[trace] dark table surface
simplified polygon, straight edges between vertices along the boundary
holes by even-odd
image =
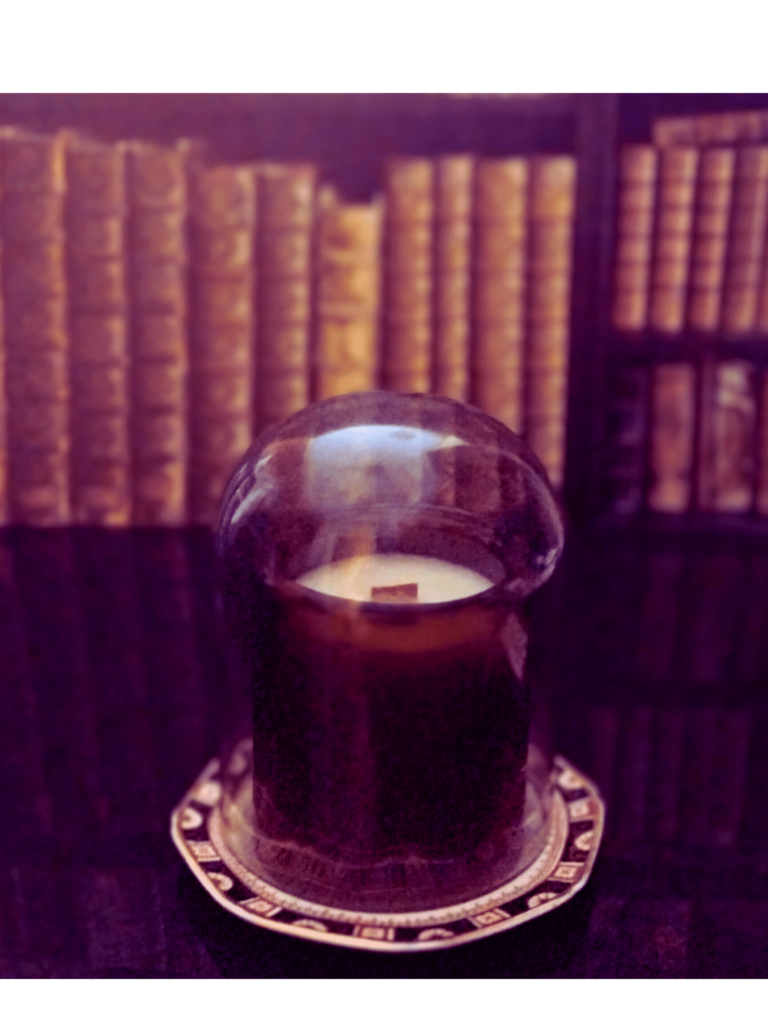
[[[764,977],[768,972],[768,656],[763,627],[768,609],[768,553],[762,545],[612,535],[588,543],[573,539],[564,564],[536,601],[529,668],[541,725],[553,746],[598,782],[607,803],[606,835],[590,882],[568,904],[520,928],[452,950],[393,955],[344,950],[261,930],[229,915],[202,890],[170,842],[170,812],[217,747],[238,678],[217,604],[212,536],[206,530],[12,530],[0,534],[0,977],[567,977]]]

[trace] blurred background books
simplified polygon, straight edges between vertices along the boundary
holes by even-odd
[[[79,110],[65,109],[69,123],[44,132],[21,125],[0,129],[0,277],[3,297],[4,421],[2,508],[5,522],[32,525],[215,525],[223,487],[256,433],[314,401],[353,390],[384,389],[436,393],[474,403],[526,436],[558,488],[563,482],[577,156],[503,145],[501,155],[444,150],[434,138],[420,154],[398,153],[397,137],[381,140],[372,168],[339,166],[340,133],[352,153],[359,144],[352,124],[337,123],[344,113],[374,135],[377,115],[397,129],[417,117],[441,125],[447,113],[466,121],[465,104],[444,96],[431,112],[428,98],[358,106],[342,97],[298,99],[287,105],[277,97],[252,98],[251,108],[233,103],[241,160],[223,157],[221,138],[185,137],[149,141],[105,138],[97,103],[84,97]],[[321,140],[298,160],[274,159],[274,152],[298,155],[295,135],[307,131],[310,117]],[[290,142],[263,139],[285,119],[292,123]],[[138,113],[121,97],[112,97],[118,116]]]
[[[377,388],[438,393],[474,403],[523,435],[540,457],[575,523],[685,516],[687,522],[754,524],[768,513],[768,434],[764,425],[765,341],[768,337],[768,106],[760,96],[601,96],[482,94],[370,96],[5,96],[0,102],[0,234],[2,394],[0,522],[33,525],[215,525],[219,500],[232,468],[259,431],[313,401],[352,390]]]

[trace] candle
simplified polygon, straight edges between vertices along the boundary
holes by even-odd
[[[360,601],[386,601],[390,603],[438,603],[459,600],[482,592],[493,586],[493,581],[474,570],[439,559],[410,554],[390,553],[361,555],[324,565],[301,576],[296,582],[309,589],[336,597]]]
[[[489,417],[449,399],[374,393],[327,400],[265,433],[235,474],[226,494],[219,537],[225,612],[252,687],[253,776],[231,795],[228,816],[237,853],[264,877],[288,892],[340,906],[387,910],[428,906],[500,883],[537,851],[531,847],[530,796],[527,792],[528,694],[523,671],[527,630],[526,597],[551,573],[562,545],[561,522],[541,468],[519,439]]]

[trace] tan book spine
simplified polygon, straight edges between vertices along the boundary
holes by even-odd
[[[756,508],[759,514],[764,516],[768,515],[768,371],[763,370],[760,376],[758,384],[761,390],[760,415],[757,436],[757,457]]]
[[[685,319],[696,180],[699,158],[699,150],[681,147],[664,150],[660,156],[658,184],[656,229],[654,243],[649,321],[650,328],[663,333],[676,334],[683,330]]]
[[[189,521],[215,527],[218,521],[221,498],[231,473],[251,443],[253,427],[253,374],[255,326],[254,289],[255,278],[256,176],[253,166],[207,166],[192,163],[189,174],[190,308],[189,435]]]
[[[713,332],[719,328],[725,264],[735,165],[735,149],[719,147],[704,150],[701,155],[694,220],[688,305],[688,325],[694,331]]]
[[[187,336],[187,240],[186,235],[187,189],[184,155],[174,149],[146,142],[128,143],[130,286],[132,350],[131,386],[132,406],[133,522],[136,526],[177,526],[186,522],[188,341]]]
[[[2,243],[2,283],[6,360],[6,376],[9,521],[34,526],[60,526],[69,523],[69,403],[66,269],[64,211],[66,185],[64,132],[51,136],[11,130],[0,139],[0,236]]]
[[[472,400],[474,404],[518,433],[522,433],[524,424],[524,347],[527,256],[529,162],[524,157],[479,160],[476,170],[474,235],[474,340],[472,358]]]
[[[431,386],[431,364],[433,329],[433,295],[434,167],[432,161],[419,158],[396,158],[387,162],[384,175],[385,187],[384,328],[385,338],[382,373],[384,386],[391,391],[428,393]]]
[[[722,330],[727,334],[735,336],[752,332],[756,326],[762,261],[764,252],[768,210],[768,146],[744,146],[737,150],[734,178],[733,200],[727,252],[721,323]]]
[[[690,501],[694,435],[695,407],[695,371],[688,363],[661,363],[654,367],[652,375],[652,403],[650,441],[650,484],[647,500],[650,509],[661,512],[678,513],[687,510]]]
[[[126,226],[125,153],[120,145],[105,145],[81,139],[73,139],[67,151],[68,188],[66,209],[71,401],[71,439],[70,462],[72,519],[74,523],[116,527],[131,524],[129,409],[130,386],[128,354],[125,234]]]
[[[0,527],[5,526],[9,521],[8,468],[8,448],[7,427],[8,413],[6,380],[7,368],[7,353],[5,331],[5,322],[2,280],[2,269],[4,264],[3,251],[3,238],[4,232],[0,229]],[[13,130],[2,127],[0,131],[0,169],[2,166],[2,140]],[[2,177],[0,173],[0,214],[2,211]]]
[[[314,399],[319,400],[351,392],[372,390],[377,387],[379,362],[379,340],[383,204],[380,199],[368,204],[343,203],[332,188],[326,186],[319,191],[316,260],[317,271],[314,370]]]
[[[256,392],[256,433],[304,408],[310,400],[310,351],[312,292],[312,253],[315,218],[316,169],[310,165],[264,165],[258,169],[258,300]]]
[[[760,276],[756,321],[755,327],[757,332],[761,334],[768,334],[768,245],[764,245],[762,262]]]
[[[713,481],[712,508],[717,511],[734,512],[747,512],[752,506],[754,487],[754,451],[756,416],[756,404],[753,389],[753,368],[744,360],[731,360],[717,365],[711,414],[712,422],[712,477]]]
[[[472,252],[472,230],[474,175],[474,158],[467,155],[452,155],[437,158],[435,162],[434,323],[433,377],[432,391],[462,401],[468,401],[470,384]]]
[[[570,334],[570,312],[573,236],[577,166],[574,157],[536,157],[531,161],[529,248],[529,290],[527,306],[527,337],[525,413],[525,438],[544,466],[554,487],[559,490],[564,480]]]
[[[701,510],[711,510],[714,504],[715,484],[715,448],[713,411],[716,387],[717,365],[715,358],[707,352],[701,359],[699,370],[699,391],[698,454],[697,477],[695,481],[697,508]]]
[[[616,246],[614,260],[614,291],[612,315],[613,326],[620,331],[642,331],[647,325],[649,290],[652,251],[657,169],[657,150],[647,145],[625,146],[620,154],[617,211]]]

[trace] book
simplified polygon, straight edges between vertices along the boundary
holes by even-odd
[[[434,342],[432,392],[462,401],[469,398],[472,319],[472,227],[475,159],[469,155],[449,155],[436,158],[434,173],[435,204],[434,275]]]
[[[617,367],[609,376],[607,384],[606,425],[606,459],[602,477],[604,484],[604,507],[613,512],[624,515],[636,512],[642,507],[645,469],[649,372],[646,367]]]
[[[755,508],[760,515],[768,515],[768,373],[763,369],[755,371],[759,393],[760,414],[757,429],[756,458],[757,466]]]
[[[695,413],[695,370],[689,363],[667,362],[653,366],[652,380],[649,469],[650,475],[647,503],[650,509],[661,512],[680,513],[688,508],[691,496],[693,461]]]
[[[699,161],[699,151],[691,146],[663,150],[660,155],[657,191],[657,211],[652,263],[652,273],[649,316],[649,326],[654,330],[668,334],[678,334],[683,328],[685,321],[696,180]]]
[[[762,335],[768,334],[768,246],[764,245],[759,284],[757,310],[755,328],[756,332]]]
[[[662,149],[681,146],[701,146],[731,144],[763,140],[768,138],[768,110],[747,110],[673,117],[664,117],[656,119],[652,127],[652,138],[654,145]]]
[[[373,390],[377,387],[379,368],[379,333],[381,309],[381,257],[383,205],[379,198],[368,204],[343,202],[333,187],[325,186],[318,192],[318,217],[316,259],[316,301],[313,399],[319,400],[355,391]]]
[[[721,324],[722,330],[729,335],[748,334],[755,329],[760,294],[761,276],[768,211],[768,146],[743,146],[736,151],[731,222],[729,232]]]
[[[573,231],[576,179],[576,160],[571,156],[533,157],[531,163],[529,245],[529,287],[527,303],[527,336],[525,403],[525,438],[542,463],[554,488],[561,488],[564,480],[568,384]]]
[[[313,300],[312,277],[312,252],[315,211],[316,170],[314,166],[267,164],[258,167],[258,206],[257,269],[258,289],[255,429],[257,433],[305,407],[309,403],[311,315]]]
[[[222,495],[231,473],[251,443],[254,423],[255,300],[256,178],[254,167],[218,164],[213,167],[191,159],[189,169],[190,316],[189,359],[189,457],[188,470],[189,522],[216,527]]]
[[[713,333],[720,325],[721,302],[736,152],[732,148],[712,147],[702,151],[698,177],[694,217],[687,319],[688,325],[693,331]]]
[[[174,148],[138,141],[128,143],[129,249],[129,283],[131,334],[131,401],[133,488],[133,524],[139,526],[178,526],[185,521],[187,513],[187,389],[188,358],[187,319],[187,187],[184,155]]]
[[[0,529],[9,522],[8,469],[7,409],[6,368],[7,359],[3,303],[2,271],[3,259],[2,251],[3,237],[3,232],[0,224]],[[2,139],[8,133],[9,129],[0,127],[0,169],[2,166]],[[2,211],[2,175],[0,170],[0,215]]]
[[[477,163],[476,174],[474,240],[474,341],[471,364],[471,394],[473,403],[517,433],[523,434],[525,419],[524,390],[524,352],[526,299],[529,163],[525,157],[483,159]]]
[[[131,523],[131,479],[129,422],[130,386],[127,311],[125,154],[121,144],[105,144],[73,136],[68,147],[66,159],[67,188],[66,211],[67,268],[71,398],[70,419],[70,480],[71,518],[74,523],[116,527]]]
[[[699,506],[703,509],[727,512],[747,512],[752,506],[754,493],[755,459],[756,402],[753,385],[753,367],[746,360],[728,360],[706,368],[703,376],[703,390],[699,468]]]
[[[432,160],[399,156],[388,161],[384,169],[385,216],[384,259],[384,343],[382,377],[385,388],[392,391],[427,393],[432,383],[433,298],[434,168]]]
[[[631,332],[643,330],[647,325],[658,158],[656,149],[648,145],[623,146],[619,159],[619,176],[616,219],[616,237],[614,257],[614,288],[612,312],[612,323],[617,330]]]
[[[20,130],[6,130],[0,138],[0,241],[2,248],[2,300],[4,323],[5,363],[8,513],[9,521],[32,526],[62,526],[70,520],[69,487],[69,401],[66,258],[64,213],[66,132],[48,136]]]

